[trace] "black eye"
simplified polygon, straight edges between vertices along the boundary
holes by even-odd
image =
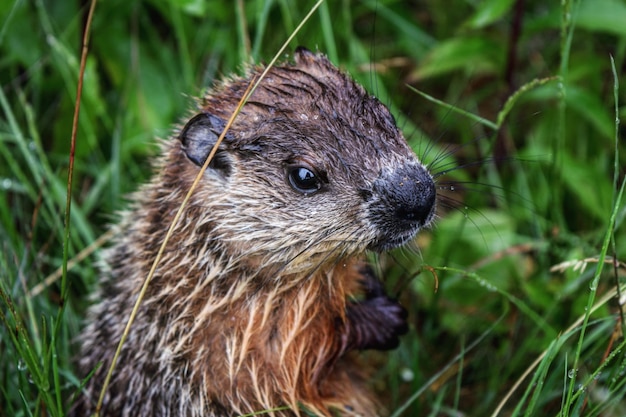
[[[320,190],[322,186],[320,179],[313,170],[303,166],[292,166],[287,169],[287,174],[289,183],[294,190],[303,194],[308,195],[312,194]]]

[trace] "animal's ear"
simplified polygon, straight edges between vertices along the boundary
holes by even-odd
[[[213,115],[205,113],[202,113],[195,116],[185,125],[180,134],[180,140],[182,144],[182,148],[186,155],[195,165],[200,166],[204,164],[219,136],[222,132],[226,124],[222,119]],[[223,171],[227,175],[230,170],[230,159],[225,150],[221,146],[208,166],[213,169]]]

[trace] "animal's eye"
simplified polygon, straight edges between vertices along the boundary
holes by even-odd
[[[320,179],[312,169],[302,166],[292,166],[287,168],[287,175],[290,186],[296,191],[306,195],[312,194],[320,190],[322,186]]]

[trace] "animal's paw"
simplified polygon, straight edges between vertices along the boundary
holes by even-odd
[[[367,298],[357,303],[351,304],[347,312],[348,316],[350,332],[351,346],[356,349],[368,349],[387,350],[396,348],[399,343],[399,337],[408,332],[407,316],[407,312],[396,300],[391,298],[384,294],[380,294],[373,297]]]

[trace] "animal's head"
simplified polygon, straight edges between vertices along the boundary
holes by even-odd
[[[244,106],[211,162],[193,198],[193,204],[206,207],[206,221],[211,223],[214,236],[224,244],[238,247],[248,256],[259,256],[265,261],[305,269],[370,249],[380,251],[391,249],[407,242],[432,221],[435,209],[436,190],[432,177],[407,144],[388,109],[321,55],[298,48],[294,63],[272,68]],[[200,169],[253,76],[259,75],[262,69],[253,69],[246,79],[230,80],[212,91],[204,100],[201,112],[186,123],[179,136],[186,171],[191,175]]]

